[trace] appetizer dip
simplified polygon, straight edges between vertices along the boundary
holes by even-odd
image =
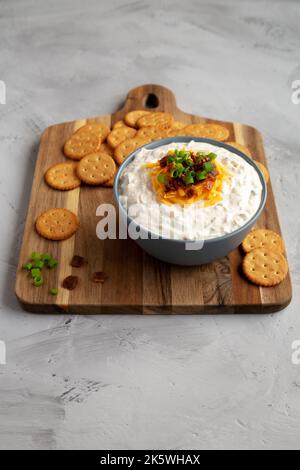
[[[254,168],[242,158],[224,148],[205,143],[192,141],[187,144],[181,143],[172,143],[152,150],[142,149],[126,167],[120,179],[120,201],[122,205],[136,224],[155,235],[173,239],[192,240],[203,240],[218,237],[232,232],[243,226],[255,214],[259,207],[262,195],[262,185],[258,174]]]

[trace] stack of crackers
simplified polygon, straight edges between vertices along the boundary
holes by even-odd
[[[284,243],[282,239],[278,234],[271,230],[263,229],[255,229],[250,232],[242,242],[242,248],[245,253],[245,256],[242,263],[243,272],[249,281],[257,285],[268,287],[275,286],[284,280],[288,272],[288,264],[284,254]]]

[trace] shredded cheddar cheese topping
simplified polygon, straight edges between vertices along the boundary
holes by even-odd
[[[186,151],[184,148],[180,150],[169,151],[165,156],[155,163],[146,164],[145,167],[150,170],[149,175],[151,179],[153,188],[156,193],[159,200],[166,204],[177,204],[181,205],[190,204],[203,199],[204,207],[213,205],[222,200],[221,194],[223,183],[228,177],[228,173],[224,167],[215,161],[217,155],[211,152],[206,153],[200,152]]]

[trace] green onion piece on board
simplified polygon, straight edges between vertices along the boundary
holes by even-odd
[[[41,276],[41,272],[39,268],[35,268],[31,269],[31,276],[34,278],[39,277]]]
[[[22,269],[25,269],[29,271],[31,270],[33,266],[32,267],[32,263],[28,262],[26,263],[24,263],[22,267],[24,268]]]
[[[36,277],[35,277],[33,281],[34,285],[37,287],[41,286],[43,283],[43,276],[41,275]]]
[[[51,269],[57,266],[58,265],[58,261],[56,259],[52,258],[47,262],[48,269],[49,268]]]

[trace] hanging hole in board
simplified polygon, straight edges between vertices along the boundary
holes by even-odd
[[[153,109],[158,107],[159,106],[159,102],[158,98],[155,94],[151,93],[149,93],[145,100],[145,107]]]

